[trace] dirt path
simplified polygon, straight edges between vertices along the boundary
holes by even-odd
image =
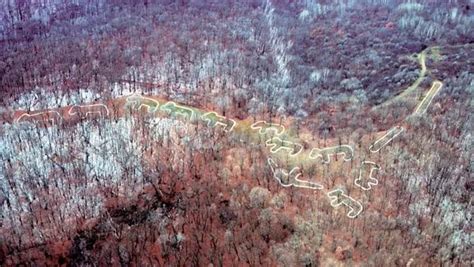
[[[420,72],[418,77],[413,84],[406,88],[403,92],[396,96],[372,108],[374,111],[382,107],[385,107],[397,101],[399,101],[407,97],[411,94],[416,91],[421,83],[426,77],[429,72],[429,70],[426,64],[426,60],[429,52],[435,51],[445,47],[446,48],[465,48],[474,46],[474,44],[460,44],[458,45],[432,46],[425,49],[421,52],[414,55],[420,67]],[[443,87],[443,83],[440,81],[436,81],[437,86]],[[438,92],[433,92],[433,98]],[[427,106],[429,106],[430,101],[428,101]]]
[[[420,66],[420,72],[418,77],[413,84],[406,88],[403,92],[379,105],[373,107],[373,110],[375,110],[382,107],[385,107],[391,104],[404,98],[408,95],[416,90],[425,78],[427,72],[426,61],[426,56],[427,52],[432,48],[430,47],[431,48],[427,48],[420,53],[416,54],[416,58]]]

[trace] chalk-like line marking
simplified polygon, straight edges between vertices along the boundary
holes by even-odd
[[[72,116],[80,115],[85,114],[81,117],[84,119],[90,114],[99,114],[99,116],[107,117],[109,114],[109,110],[107,106],[103,104],[92,104],[90,105],[74,105],[69,109],[68,114]]]
[[[27,113],[25,113],[18,117],[15,121],[17,123],[22,122],[26,122],[35,123],[39,121],[45,122],[46,121],[50,121],[54,124],[58,125],[63,119],[60,113],[56,111],[46,111],[44,112],[40,112],[31,114]],[[33,119],[33,122],[29,121]]]
[[[344,193],[341,189],[336,189],[327,193],[327,195],[330,199],[330,205],[336,208],[342,205],[347,206],[345,207],[349,208],[349,212],[347,213],[347,217],[351,218],[355,218],[356,217],[361,213],[363,209],[362,204]]]
[[[179,105],[172,101],[170,101],[165,104],[166,105],[161,106],[161,110],[162,110],[169,113],[175,115],[173,114],[180,115],[186,117],[190,120],[193,120],[194,116],[194,112],[192,109],[182,106]]]
[[[273,132],[277,135],[281,135],[285,131],[285,127],[282,125],[277,124],[273,123],[268,123],[265,121],[257,121],[251,125],[251,129],[255,130],[259,130],[259,134],[263,135],[264,134],[270,131],[275,131]]]
[[[349,145],[339,145],[341,146],[336,146],[324,148],[318,149],[320,148],[313,148],[310,153],[309,157],[310,159],[314,159],[321,158],[323,163],[325,164],[329,164],[330,162],[330,156],[333,155],[338,154],[342,154],[344,155],[343,160],[346,161],[350,161],[354,158],[354,153],[353,148]]]
[[[229,119],[223,116],[219,115],[215,112],[208,112],[201,116],[201,119],[206,122],[207,122],[208,127],[215,127],[218,125],[220,125],[224,127],[224,131],[227,132],[231,132],[235,126],[237,124],[235,120]]]
[[[415,114],[424,114],[427,110],[435,96],[436,96],[442,87],[444,85],[439,81],[435,81],[430,89],[427,94],[419,104],[416,109],[414,113]]]
[[[289,141],[285,141],[277,137],[269,138],[266,142],[266,146],[268,146],[271,148],[270,151],[272,153],[276,153],[281,150],[285,150],[289,151],[291,157],[298,155],[303,149],[303,147],[301,144],[295,143]]]
[[[133,109],[140,111],[142,107],[146,107],[148,113],[153,113],[157,111],[160,105],[158,101],[152,98],[146,97],[139,95],[134,94],[126,98],[127,104],[125,105],[131,105]]]
[[[267,161],[270,166],[274,178],[279,182],[281,186],[285,187],[289,187],[294,186],[294,187],[311,189],[316,190],[320,190],[324,188],[321,184],[304,180],[298,179],[302,174],[299,167],[295,167],[289,172],[283,169],[279,168],[275,161],[271,158],[268,158]]]
[[[396,126],[392,128],[383,136],[370,145],[369,149],[372,153],[376,153],[377,152],[389,143],[396,137],[405,130],[404,129],[404,128],[400,126]]]
[[[359,177],[354,181],[355,185],[366,191],[371,189],[373,185],[374,186],[378,184],[378,179],[377,179],[373,176],[374,172],[378,172],[380,170],[380,166],[373,162],[367,161],[363,161],[359,173]],[[371,172],[367,173],[369,168]]]

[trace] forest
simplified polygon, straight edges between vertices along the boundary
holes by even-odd
[[[474,186],[473,161],[474,27],[474,0],[44,0],[0,0],[0,266],[460,266],[471,266],[474,262],[472,205]]]

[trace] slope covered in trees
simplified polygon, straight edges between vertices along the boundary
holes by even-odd
[[[472,1],[437,1],[367,0],[329,1],[309,0],[181,1],[117,0],[10,0],[0,3],[0,264],[7,266],[27,265],[44,266],[69,265],[216,266],[469,266],[472,262],[472,116],[474,49]]]

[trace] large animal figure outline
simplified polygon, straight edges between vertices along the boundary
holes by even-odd
[[[170,101],[168,102],[162,106],[161,105],[161,110],[162,110],[172,115],[177,116],[175,115],[180,115],[188,119],[189,120],[193,120],[194,116],[194,112],[192,109],[179,105],[172,101]]]
[[[373,185],[374,186],[378,184],[378,179],[377,179],[373,176],[374,172],[378,172],[380,170],[380,166],[374,162],[367,161],[363,161],[360,168],[359,173],[359,177],[354,181],[355,185],[366,191],[371,189]]]
[[[235,120],[229,119],[223,116],[219,115],[215,112],[208,112],[201,116],[201,119],[206,122],[207,122],[208,127],[215,127],[218,125],[220,125],[224,127],[224,131],[227,132],[231,132],[235,126],[236,124]]]
[[[286,169],[279,168],[275,161],[271,158],[268,158],[267,161],[272,171],[273,177],[279,182],[281,186],[285,187],[289,187],[293,186],[295,187],[312,189],[316,190],[320,190],[324,188],[321,184],[304,180],[302,180],[299,178],[302,174],[299,167],[294,167],[289,173]]]
[[[346,206],[349,210],[347,214],[346,215],[350,218],[354,218],[356,217],[362,212],[363,208],[362,204],[346,194],[344,192],[342,189],[336,189],[327,193],[327,195],[330,199],[330,205],[336,208],[342,205]]]
[[[274,137],[269,139],[265,142],[266,146],[270,147],[270,152],[272,153],[276,153],[281,150],[287,150],[290,154],[290,156],[295,156],[299,154],[303,149],[303,146],[300,144],[288,141],[282,140],[282,139],[278,137]]]
[[[312,159],[316,159],[321,158],[322,163],[327,164],[331,163],[330,162],[330,157],[331,155],[340,154],[344,154],[344,161],[348,161],[352,160],[354,156],[354,152],[352,147],[349,145],[338,145],[340,146],[336,146],[324,148],[313,148],[310,153],[309,158]]]
[[[92,104],[88,105],[74,105],[69,109],[68,114],[71,116],[78,116],[82,119],[86,119],[89,116],[94,114],[98,114],[98,116],[103,117],[107,117],[109,114],[109,110],[107,106],[103,104]]]
[[[53,125],[58,125],[62,122],[63,118],[61,114],[59,112],[52,110],[48,111],[33,113],[24,113],[15,120],[16,123],[26,122],[34,124],[44,123],[45,124],[49,122]]]
[[[156,100],[152,98],[143,96],[135,94],[130,96],[126,98],[127,104],[125,105],[130,105],[133,109],[138,111],[142,109],[144,107],[146,108],[148,113],[153,113],[157,111],[160,105],[160,103]]]
[[[285,131],[285,127],[282,125],[277,124],[273,123],[268,123],[265,121],[257,121],[251,125],[251,129],[256,130],[258,130],[261,135],[265,134],[272,131],[277,135],[281,135]]]

